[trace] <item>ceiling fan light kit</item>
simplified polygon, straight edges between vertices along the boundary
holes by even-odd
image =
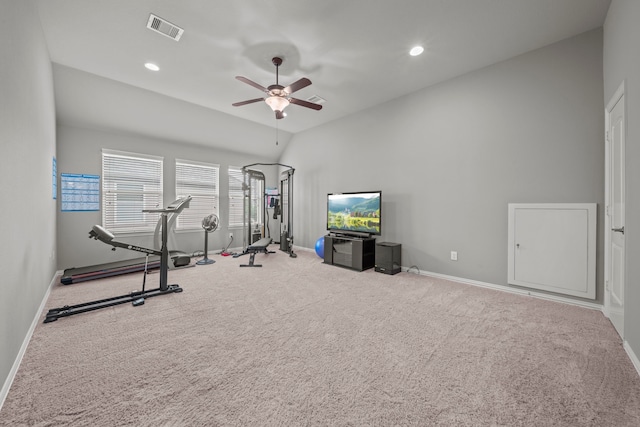
[[[236,79],[252,86],[269,95],[263,98],[257,98],[232,104],[234,106],[240,106],[261,101],[264,101],[272,110],[275,114],[277,120],[285,117],[284,109],[290,104],[294,104],[309,108],[316,110],[322,109],[322,105],[307,101],[291,97],[291,94],[305,87],[311,85],[311,81],[306,78],[302,78],[286,87],[279,85],[279,67],[283,61],[281,57],[273,57],[272,62],[276,68],[276,83],[266,88],[259,84],[245,77],[240,76],[236,76]]]
[[[268,106],[275,112],[279,111],[282,112],[290,103],[288,99],[284,97],[280,96],[271,96],[267,98],[266,97],[265,101]]]

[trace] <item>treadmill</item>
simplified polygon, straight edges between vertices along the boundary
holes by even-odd
[[[69,285],[75,283],[136,272],[144,271],[146,258],[138,258],[83,267],[65,269],[61,279],[62,285]],[[191,196],[187,196],[176,200],[167,207],[171,212],[168,216],[167,220],[168,224],[168,230],[172,229],[178,216],[184,209],[188,207],[191,200]],[[168,263],[170,269],[187,266],[191,261],[190,255],[179,251],[169,251],[169,258]],[[161,260],[159,256],[149,256],[147,270],[157,269],[160,268]],[[157,245],[157,239],[160,234],[162,225],[162,219],[159,219],[155,232]],[[89,238],[99,239],[91,230],[89,233]],[[105,243],[109,244],[110,242],[100,239]],[[116,249],[115,245],[112,250]]]

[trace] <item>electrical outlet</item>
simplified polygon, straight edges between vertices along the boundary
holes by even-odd
[[[233,239],[233,233],[231,232],[229,232],[229,239]]]
[[[450,256],[451,260],[456,261],[458,260],[458,255],[457,251],[451,251]]]

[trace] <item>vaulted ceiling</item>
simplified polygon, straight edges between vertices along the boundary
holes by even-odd
[[[168,134],[171,140],[180,137],[187,141],[215,146],[226,138],[211,138],[212,133],[245,126],[273,141],[275,124],[286,138],[298,132],[335,120],[415,91],[601,26],[606,16],[610,0],[240,0],[38,0],[41,19],[54,70],[59,122],[123,130],[150,135]],[[313,83],[293,95],[304,100],[317,96],[326,99],[320,112],[290,104],[286,118],[278,121],[264,101],[234,108],[231,103],[264,96],[259,90],[234,78],[241,75],[265,87],[275,83],[274,55],[284,58],[278,75],[283,86],[307,76]],[[185,30],[178,41],[146,28],[151,13]],[[250,152],[265,141],[252,141],[234,148]],[[412,58],[407,52],[415,45],[425,46],[424,54]],[[144,63],[157,63],[159,71],[146,70]]]

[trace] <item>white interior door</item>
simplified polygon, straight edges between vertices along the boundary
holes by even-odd
[[[625,282],[625,238],[624,234],[625,216],[625,107],[624,86],[621,86],[612,99],[607,107],[606,115],[607,129],[607,162],[608,170],[606,175],[607,203],[607,227],[606,231],[607,257],[605,303],[605,310],[620,336],[624,338]]]

